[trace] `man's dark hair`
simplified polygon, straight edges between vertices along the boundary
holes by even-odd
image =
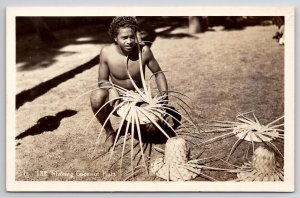
[[[112,39],[113,39],[117,36],[119,28],[124,27],[122,28],[127,27],[132,28],[135,32],[138,31],[139,31],[139,27],[137,21],[135,17],[127,16],[118,16],[114,18],[110,24],[110,26],[108,32]]]

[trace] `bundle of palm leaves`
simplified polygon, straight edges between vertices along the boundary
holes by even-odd
[[[211,143],[218,140],[232,136],[236,136],[238,138],[232,147],[227,158],[228,161],[233,152],[239,144],[243,141],[249,142],[252,144],[253,154],[255,149],[255,142],[259,143],[262,142],[269,146],[273,148],[282,156],[282,154],[275,144],[272,143],[272,141],[276,140],[280,141],[284,139],[284,128],[283,130],[284,123],[276,124],[276,123],[284,118],[284,116],[280,117],[277,119],[265,125],[261,124],[253,112],[252,111],[252,115],[254,119],[249,119],[251,118],[245,116],[251,112],[243,114],[238,114],[237,121],[233,122],[227,121],[213,121],[216,123],[209,127],[213,127],[213,129],[204,132],[211,133],[226,133],[221,135],[214,137],[201,143],[204,144]]]

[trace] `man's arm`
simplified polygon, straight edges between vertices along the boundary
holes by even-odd
[[[101,87],[105,87],[110,86],[109,79],[109,70],[106,59],[106,50],[104,46],[101,50],[99,57],[99,62],[98,79],[98,85],[101,89]]]
[[[168,92],[168,86],[166,78],[159,65],[152,52],[148,46],[144,46],[143,49],[143,54],[146,61],[146,64],[151,71],[155,76],[157,86],[159,91],[161,95],[166,95],[166,100],[167,98]]]

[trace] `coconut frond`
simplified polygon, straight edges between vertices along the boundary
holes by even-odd
[[[135,114],[135,118],[136,122],[137,131],[139,142],[141,154],[143,161],[146,172],[148,173],[148,171],[144,155],[143,146],[141,135],[140,125],[139,123],[139,119],[137,115],[138,114]]]
[[[165,105],[164,105],[163,109],[168,110],[180,116],[185,120],[191,124],[196,130],[197,131],[199,132],[198,128],[195,123],[185,116],[181,114],[177,111],[173,109],[168,107]],[[182,122],[181,123],[182,125]]]
[[[169,71],[160,71],[156,72],[152,74],[151,75],[147,81],[150,82],[151,80],[156,74],[168,72]]]
[[[236,149],[241,142],[247,142],[251,143],[253,152],[254,154],[255,148],[255,143],[264,143],[273,148],[283,157],[282,153],[280,151],[272,141],[278,139],[284,139],[284,129],[279,128],[284,126],[284,124],[280,124],[274,125],[284,118],[283,116],[278,118],[266,125],[262,125],[261,123],[253,111],[241,114],[239,112],[236,118],[238,120],[234,122],[228,121],[217,121],[219,120],[212,121],[217,124],[210,125],[211,129],[204,131],[207,133],[224,133],[226,134],[219,135],[211,138],[201,143],[202,144],[212,143],[226,137],[235,135],[238,139],[234,143],[230,150],[228,155],[227,160],[228,161],[230,157]],[[253,119],[247,117],[247,114],[251,114]]]
[[[202,142],[201,141],[201,145],[204,144],[208,143],[209,141],[211,143],[215,141],[220,140],[220,139],[225,137],[232,136],[236,133],[233,132],[228,132],[228,133],[215,137]]]
[[[99,108],[95,113],[93,117],[89,122],[84,130],[84,132],[86,132],[92,122],[103,108],[110,103],[117,100],[122,99],[124,98],[122,97],[118,97],[113,99],[112,99],[108,101]],[[116,107],[115,107],[113,111],[109,117],[108,117],[109,119],[113,112],[115,112],[116,111],[118,107],[122,106],[123,102],[122,102]],[[102,125],[105,126],[105,124]]]
[[[110,113],[107,118],[103,124],[103,126],[101,128],[96,141],[96,145],[93,153],[92,156],[95,156],[97,146],[98,146],[102,133],[102,130],[103,132],[105,126],[109,120],[110,118],[113,114],[122,104],[121,102],[120,104],[119,104],[116,106],[114,108]],[[102,108],[101,106],[100,110]],[[98,112],[100,111],[99,109]],[[95,117],[97,114],[96,112],[96,114]]]
[[[144,109],[141,108],[137,110],[140,112],[150,120],[152,124],[154,124],[157,128],[158,129],[168,138],[170,138],[168,134],[166,133],[164,129],[161,128],[161,126],[159,126],[159,124],[154,120],[150,117]]]
[[[118,137],[119,138],[122,127],[126,117],[127,117],[127,115],[133,113],[129,110],[131,110],[132,107],[133,109],[133,105],[129,106],[128,105],[127,109],[126,116],[122,118],[120,126],[117,132],[116,137],[114,141],[113,146],[111,150],[111,155],[110,153],[109,162],[108,161],[109,165],[111,160],[116,144],[117,144]],[[124,139],[125,141],[126,143],[126,139]]]
[[[130,122],[127,122],[125,132],[123,145],[122,150],[120,164],[120,170],[122,166],[124,153],[127,139],[127,136],[129,132],[128,133],[129,129]]]

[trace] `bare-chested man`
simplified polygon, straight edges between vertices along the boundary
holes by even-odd
[[[126,70],[126,62],[128,57],[128,69],[133,79],[140,88],[142,84],[139,66],[139,60],[137,42],[136,36],[139,29],[136,19],[133,17],[115,17],[110,25],[109,33],[114,41],[114,43],[107,46],[103,47],[100,53],[100,61],[98,82],[108,82],[106,83],[101,83],[98,87],[103,87],[109,83],[109,79],[115,84],[129,90],[135,90],[130,80]],[[141,45],[143,70],[145,71],[145,65],[149,68],[152,73],[155,73],[156,83],[160,93],[165,94],[168,88],[165,76],[161,71],[161,69],[148,46]],[[100,88],[91,94],[91,105],[94,113],[96,113],[100,107],[108,101],[110,93],[114,93],[114,98],[118,94],[116,90],[112,92],[104,88]],[[116,135],[114,130],[110,122],[105,125],[106,135],[102,142],[102,151],[108,151],[115,139]],[[111,111],[112,111],[113,107],[107,105],[107,107],[100,111],[96,116],[102,125],[105,121]]]

